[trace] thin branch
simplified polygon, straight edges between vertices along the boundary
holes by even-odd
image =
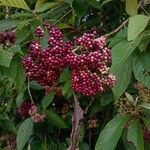
[[[145,13],[149,16],[150,16],[150,15],[142,5],[140,6]]]
[[[71,9],[65,13],[55,24],[56,25],[57,24],[68,15],[72,12],[72,9]]]
[[[5,19],[8,19],[9,13],[9,9],[7,5],[5,9],[6,10]]]
[[[28,89],[28,92],[31,102],[34,104],[33,98],[30,90],[30,79],[28,77],[28,87],[27,85]]]
[[[79,144],[79,135],[80,123],[83,118],[83,113],[84,113],[81,107],[80,106],[77,95],[74,93],[73,94],[75,106],[74,104],[74,113],[72,117],[72,131],[70,136],[71,142],[70,146],[69,146],[68,150],[76,150],[78,148]]]
[[[89,109],[89,108],[92,104],[94,100],[94,99],[93,97],[89,104],[86,108],[84,112],[85,115],[88,111]]]
[[[106,38],[109,37],[118,32],[128,23],[129,19],[130,18],[127,19],[118,27],[113,31],[109,33],[104,35]]]

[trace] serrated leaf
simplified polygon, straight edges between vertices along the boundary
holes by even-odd
[[[124,93],[128,86],[129,85],[132,73],[132,62],[130,57],[128,60],[120,65],[119,66],[118,68],[114,68],[112,67],[110,71],[110,72],[116,76],[117,82],[116,84],[112,89],[114,96],[115,101],[117,99]]]
[[[46,113],[45,111],[48,121],[54,125],[58,128],[67,128],[67,126],[62,118],[59,116],[54,112],[46,110]]]
[[[54,93],[50,93],[50,94],[45,95],[41,101],[43,109],[46,110],[46,109],[50,103],[51,103],[54,98],[55,93],[54,95]]]
[[[140,56],[138,55],[136,55],[133,60],[133,69],[134,75],[137,80],[142,83],[147,87],[150,88],[150,76],[146,68],[143,64]]]
[[[148,17],[144,15],[136,15],[134,16],[129,19],[128,32],[128,41],[130,41],[136,38],[139,34],[143,32],[147,25],[150,18],[150,17]]]
[[[13,57],[13,53],[3,50],[0,50],[0,65],[7,67],[9,67],[11,61]]]
[[[32,135],[33,129],[33,122],[31,118],[28,118],[24,121],[23,121],[19,128],[17,135],[17,150],[22,150],[28,141],[31,135]]]
[[[126,11],[128,15],[132,16],[137,14],[138,6],[137,0],[126,0]]]
[[[134,120],[130,121],[130,122],[127,134],[127,139],[128,141],[133,143],[136,148],[136,150],[144,150],[144,145],[142,132],[142,128],[140,122],[137,120]]]
[[[0,0],[0,5],[6,6],[19,8],[23,9],[30,10],[30,9],[24,0],[12,0],[14,1],[10,0],[5,1],[7,0]]]
[[[104,128],[102,132],[100,134],[98,140],[96,144],[95,150],[114,150],[121,135],[123,130],[123,128],[126,123],[128,119],[128,117],[126,116],[117,116],[114,118],[109,122],[107,124]]]

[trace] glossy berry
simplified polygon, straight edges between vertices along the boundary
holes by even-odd
[[[15,32],[0,32],[0,44],[7,45],[9,45],[14,44],[16,40],[16,36]]]
[[[71,70],[71,75],[72,87],[75,92],[83,94],[89,96],[93,96],[106,90],[111,87],[115,84],[116,80],[115,76],[109,74],[109,68],[111,64],[111,53],[110,49],[106,47],[106,37],[100,37],[96,38],[96,32],[94,31],[91,33],[84,33],[82,37],[77,38],[72,42],[63,40],[63,35],[58,27],[52,26],[47,23],[44,25],[48,30],[50,36],[48,39],[48,47],[44,49],[41,47],[40,43],[36,42],[37,41],[32,41],[29,48],[29,54],[23,59],[22,63],[26,73],[29,78],[36,81],[43,86],[49,87],[49,88],[55,84],[59,78],[64,68],[69,67]],[[42,30],[41,27],[38,27],[37,31]]]
[[[18,114],[23,118],[26,118],[30,116],[29,111],[33,105],[31,102],[23,102],[19,107],[17,110]]]
[[[44,31],[41,26],[38,26],[35,31],[35,35],[39,37],[43,37],[44,35]]]

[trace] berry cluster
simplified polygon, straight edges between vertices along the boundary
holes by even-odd
[[[29,55],[23,59],[22,63],[25,69],[27,75],[30,79],[35,80],[40,84],[43,86],[52,86],[59,78],[62,71],[66,66],[64,59],[65,56],[71,51],[72,47],[71,43],[69,42],[63,42],[62,39],[62,34],[60,30],[56,27],[52,27],[48,30],[51,35],[48,40],[49,46],[48,48],[43,49],[40,44],[40,43],[36,41],[32,41],[29,48]],[[38,36],[41,36],[42,31],[40,32],[41,27],[37,27],[39,28],[36,31],[37,34],[38,32]]]
[[[121,98],[115,102],[115,105],[118,109],[118,114],[123,115],[130,115],[135,117],[139,117],[143,114],[142,113],[138,107],[134,106],[134,104],[130,102],[127,98]]]
[[[82,37],[76,38],[73,43],[69,41],[64,41],[62,32],[57,27],[46,24],[46,28],[47,28],[50,35],[48,39],[48,44],[49,44],[48,48],[43,49],[40,44],[40,43],[36,41],[32,41],[29,48],[29,52],[28,56],[24,58],[22,62],[26,72],[27,76],[31,79],[36,81],[43,86],[51,86],[58,80],[63,69],[69,66],[72,71],[71,76],[72,83],[72,87],[75,92],[78,92],[88,96],[93,96],[99,92],[102,92],[114,85],[116,81],[115,76],[109,74],[109,67],[111,63],[111,54],[110,49],[106,47],[106,39],[103,37],[96,38],[96,32],[88,33],[84,33]],[[36,36],[40,37],[44,37],[44,31],[42,27],[38,27],[35,32]]]
[[[146,128],[144,129],[143,130],[143,136],[144,140],[148,142],[150,145],[150,131]]]
[[[0,32],[0,44],[6,45],[10,45],[15,43],[16,37],[16,36],[15,32]]]
[[[24,102],[18,107],[17,111],[20,116],[20,117],[25,118],[29,117],[30,116],[29,113],[30,108],[34,105],[30,102]]]
[[[30,108],[29,112],[29,116],[30,115],[33,121],[34,122],[38,123],[43,122],[46,116],[44,115],[46,114],[42,114],[38,112],[38,108],[34,105]]]
[[[140,100],[146,102],[146,103],[150,103],[150,89],[146,87],[141,83],[139,83],[139,82],[135,84],[135,87],[138,91],[138,95]]]
[[[18,107],[17,111],[20,116],[24,119],[25,118],[27,118],[31,116],[32,120],[35,122],[40,123],[38,122],[43,122],[45,118],[45,114],[40,114],[38,111],[37,105],[36,107],[33,103],[29,102],[24,102]]]

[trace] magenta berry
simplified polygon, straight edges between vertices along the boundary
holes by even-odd
[[[41,26],[38,26],[35,31],[35,35],[39,37],[43,37],[44,35],[44,31]]]
[[[23,118],[26,118],[30,116],[29,113],[29,111],[33,105],[31,102],[23,102],[19,107],[17,110],[18,114]]]
[[[114,85],[116,80],[114,75],[109,75],[109,68],[111,64],[111,54],[110,49],[106,47],[106,38],[102,37],[96,38],[96,32],[88,33],[84,33],[82,37],[76,38],[74,42],[66,41],[63,40],[63,35],[59,28],[47,24],[45,25],[49,32],[50,36],[48,39],[48,47],[44,49],[41,47],[40,43],[36,42],[37,41],[32,41],[29,48],[29,52],[28,56],[23,59],[22,63],[27,75],[30,79],[35,80],[40,84],[45,87],[46,86],[51,86],[56,83],[60,76],[63,69],[67,67],[67,66],[71,69],[72,73],[71,72],[72,87],[75,92],[78,92],[88,96],[93,96],[100,92],[100,93],[106,90]],[[43,30],[40,26],[38,29]]]
[[[15,32],[0,32],[0,44],[7,45],[9,45],[14,44],[16,40],[16,36]]]

